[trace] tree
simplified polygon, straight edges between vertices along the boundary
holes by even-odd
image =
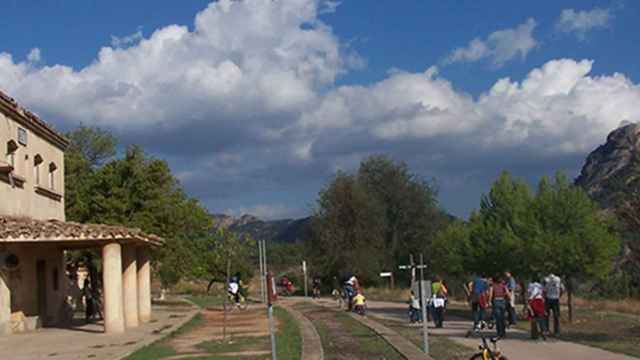
[[[541,268],[559,275],[564,278],[567,286],[569,302],[569,315],[571,322],[573,318],[573,294],[575,290],[575,283],[576,279],[592,278],[601,279],[611,271],[614,257],[619,253],[619,240],[614,232],[611,221],[588,196],[584,190],[571,184],[565,175],[557,173],[553,182],[545,178],[541,180],[535,203],[536,218],[540,229],[536,242],[541,245],[542,253],[535,260],[540,262]]]
[[[362,160],[357,175],[357,181],[371,197],[377,201],[384,214],[384,268],[390,270],[396,269],[399,262],[406,261],[410,253],[421,253],[430,248],[429,244],[439,229],[445,226],[449,219],[438,206],[436,187],[410,171],[406,163],[402,162],[396,162],[383,155],[374,155]],[[432,258],[428,256],[427,261]]]
[[[107,161],[115,156],[117,140],[110,133],[98,128],[82,126],[64,135],[71,141],[65,153],[65,207],[67,220],[81,222],[88,222],[91,216],[89,208],[89,194],[95,170]]]
[[[312,222],[313,236],[313,243],[312,252],[314,267],[320,270],[326,278],[346,272],[356,273],[366,282],[377,282],[377,272],[382,268],[384,241],[384,217],[381,206],[367,194],[363,187],[359,185],[355,176],[338,172],[332,182],[320,192],[317,207],[314,213]]]
[[[527,184],[521,180],[515,179],[507,172],[503,172],[497,180],[493,183],[489,193],[482,196],[479,210],[472,213],[469,222],[470,243],[468,248],[469,252],[466,257],[469,270],[478,273],[486,273],[492,275],[496,275],[508,270],[524,275],[531,274],[531,249],[535,247],[533,240],[537,231],[534,215],[532,210],[533,196]]]

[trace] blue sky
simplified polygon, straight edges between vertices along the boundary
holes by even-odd
[[[5,36],[0,45],[0,87],[63,131],[81,123],[109,128],[126,143],[141,143],[151,154],[167,159],[189,192],[203,201],[211,211],[238,214],[248,211],[269,218],[307,215],[320,188],[336,169],[353,170],[364,156],[380,152],[408,162],[415,171],[439,183],[442,206],[456,215],[466,216],[501,169],[509,170],[533,183],[540,177],[561,169],[575,177],[585,156],[623,121],[638,121],[640,96],[637,36],[640,5],[630,1],[579,1],[493,2],[404,0],[400,2],[355,0],[335,1],[309,0],[179,1],[9,1],[4,6],[0,29]]]

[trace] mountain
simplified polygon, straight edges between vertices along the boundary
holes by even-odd
[[[311,228],[311,217],[296,219],[288,219],[265,221],[251,215],[244,215],[237,217],[221,214],[214,214],[213,216],[216,227],[226,229],[235,233],[241,236],[249,236],[254,239],[272,242],[294,243],[303,241],[310,236]]]
[[[633,174],[633,169],[640,154],[640,124],[628,124],[613,131],[608,135],[606,143],[600,146],[590,153],[575,183],[585,189],[591,197],[605,208],[613,207],[613,198],[617,189]]]

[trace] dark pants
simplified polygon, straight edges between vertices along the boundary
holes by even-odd
[[[493,314],[495,319],[496,325],[497,334],[499,337],[503,337],[506,335],[505,328],[505,315],[506,305],[504,299],[493,299]]]
[[[549,318],[552,310],[553,312],[554,334],[559,336],[560,332],[560,308],[559,299],[546,299],[545,304],[545,308],[547,316],[546,317],[546,328],[550,331]]]
[[[483,319],[484,319],[484,308],[477,302],[472,302],[472,310],[474,323],[474,327],[478,327]]]
[[[443,327],[444,317],[444,307],[434,307],[436,306],[432,307],[433,315],[433,319],[434,323],[437,328],[441,328]]]
[[[517,314],[516,310],[513,305],[512,307],[510,300],[506,302],[506,307],[508,319],[508,324],[511,325],[515,325],[517,321]]]

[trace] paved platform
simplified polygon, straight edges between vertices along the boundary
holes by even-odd
[[[53,360],[78,360],[82,359],[109,360],[115,360],[123,358],[136,350],[165,336],[186,322],[200,310],[195,307],[189,306],[153,306],[152,322],[140,326],[118,335],[107,335],[103,333],[101,323],[80,326],[68,329],[56,328],[49,328],[41,329],[35,332],[5,336],[0,336],[0,358],[9,360],[38,360],[42,359]]]

